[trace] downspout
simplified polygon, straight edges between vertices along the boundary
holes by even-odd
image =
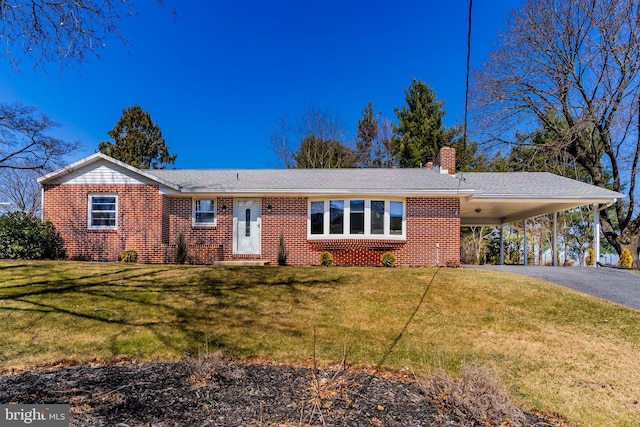
[[[41,200],[40,217],[41,221],[44,221],[44,186],[41,185]]]

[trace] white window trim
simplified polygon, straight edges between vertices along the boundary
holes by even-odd
[[[192,227],[215,227],[217,224],[217,198],[197,197],[199,198],[192,198]],[[213,222],[201,223],[196,222],[196,200],[209,200],[213,202],[213,209],[214,217]]]
[[[119,204],[119,199],[117,193],[89,193],[88,198],[88,229],[93,230],[118,230]],[[93,214],[92,205],[92,201],[93,197],[115,197],[115,226],[96,226],[92,225]]]
[[[348,239],[387,240],[406,240],[406,199],[377,197],[370,198],[360,197],[331,197],[329,198],[311,198],[308,200],[307,217],[307,240],[314,240]],[[353,234],[347,233],[350,228],[350,200],[364,200],[365,204],[365,209],[364,234]],[[344,202],[343,225],[343,231],[347,231],[346,233],[338,234],[330,234],[330,201],[340,200]],[[371,201],[385,201],[384,224],[384,234],[371,234]],[[323,234],[311,234],[311,203],[320,201],[324,202],[323,230]],[[401,202],[403,207],[402,218],[402,234],[390,234],[390,202]]]

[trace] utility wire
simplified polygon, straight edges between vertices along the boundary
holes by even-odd
[[[468,107],[469,91],[470,69],[471,45],[472,17],[472,12],[473,0],[469,0],[468,21],[467,46],[466,71],[465,95],[464,114],[464,120],[463,151],[463,155],[467,155],[466,154],[468,131]]]
[[[466,159],[467,153],[468,125],[468,107],[469,91],[470,69],[471,45],[472,17],[472,12],[473,0],[469,0],[468,19],[467,46],[466,71],[465,91],[464,114],[463,130],[462,153],[460,154],[461,158]],[[461,184],[464,179],[463,172],[460,170],[458,184],[458,191]]]

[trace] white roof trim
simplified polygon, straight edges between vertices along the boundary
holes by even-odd
[[[226,196],[230,195],[257,196],[263,195],[276,196],[296,195],[313,196],[338,195],[351,195],[374,196],[374,195],[385,196],[412,197],[411,196],[423,197],[427,196],[442,197],[444,196],[466,198],[474,194],[474,190],[461,190],[457,191],[443,190],[377,190],[355,189],[351,190],[347,189],[324,189],[320,190],[288,189],[263,190],[253,189],[243,189],[211,190],[204,189],[197,191],[184,191],[180,194],[191,195],[215,195]]]
[[[123,168],[129,171],[139,175],[177,191],[181,191],[181,188],[175,184],[155,176],[137,168],[115,159],[102,153],[98,152],[68,165],[53,172],[47,174],[37,179],[37,183],[44,184],[57,178],[71,173],[81,168],[96,162],[96,161],[103,160]]]

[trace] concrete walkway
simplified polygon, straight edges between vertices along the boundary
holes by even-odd
[[[488,265],[484,266],[475,266],[471,268],[481,268],[524,275],[541,279],[587,294],[632,308],[640,311],[640,274],[615,268],[605,267],[558,267],[503,265]]]

